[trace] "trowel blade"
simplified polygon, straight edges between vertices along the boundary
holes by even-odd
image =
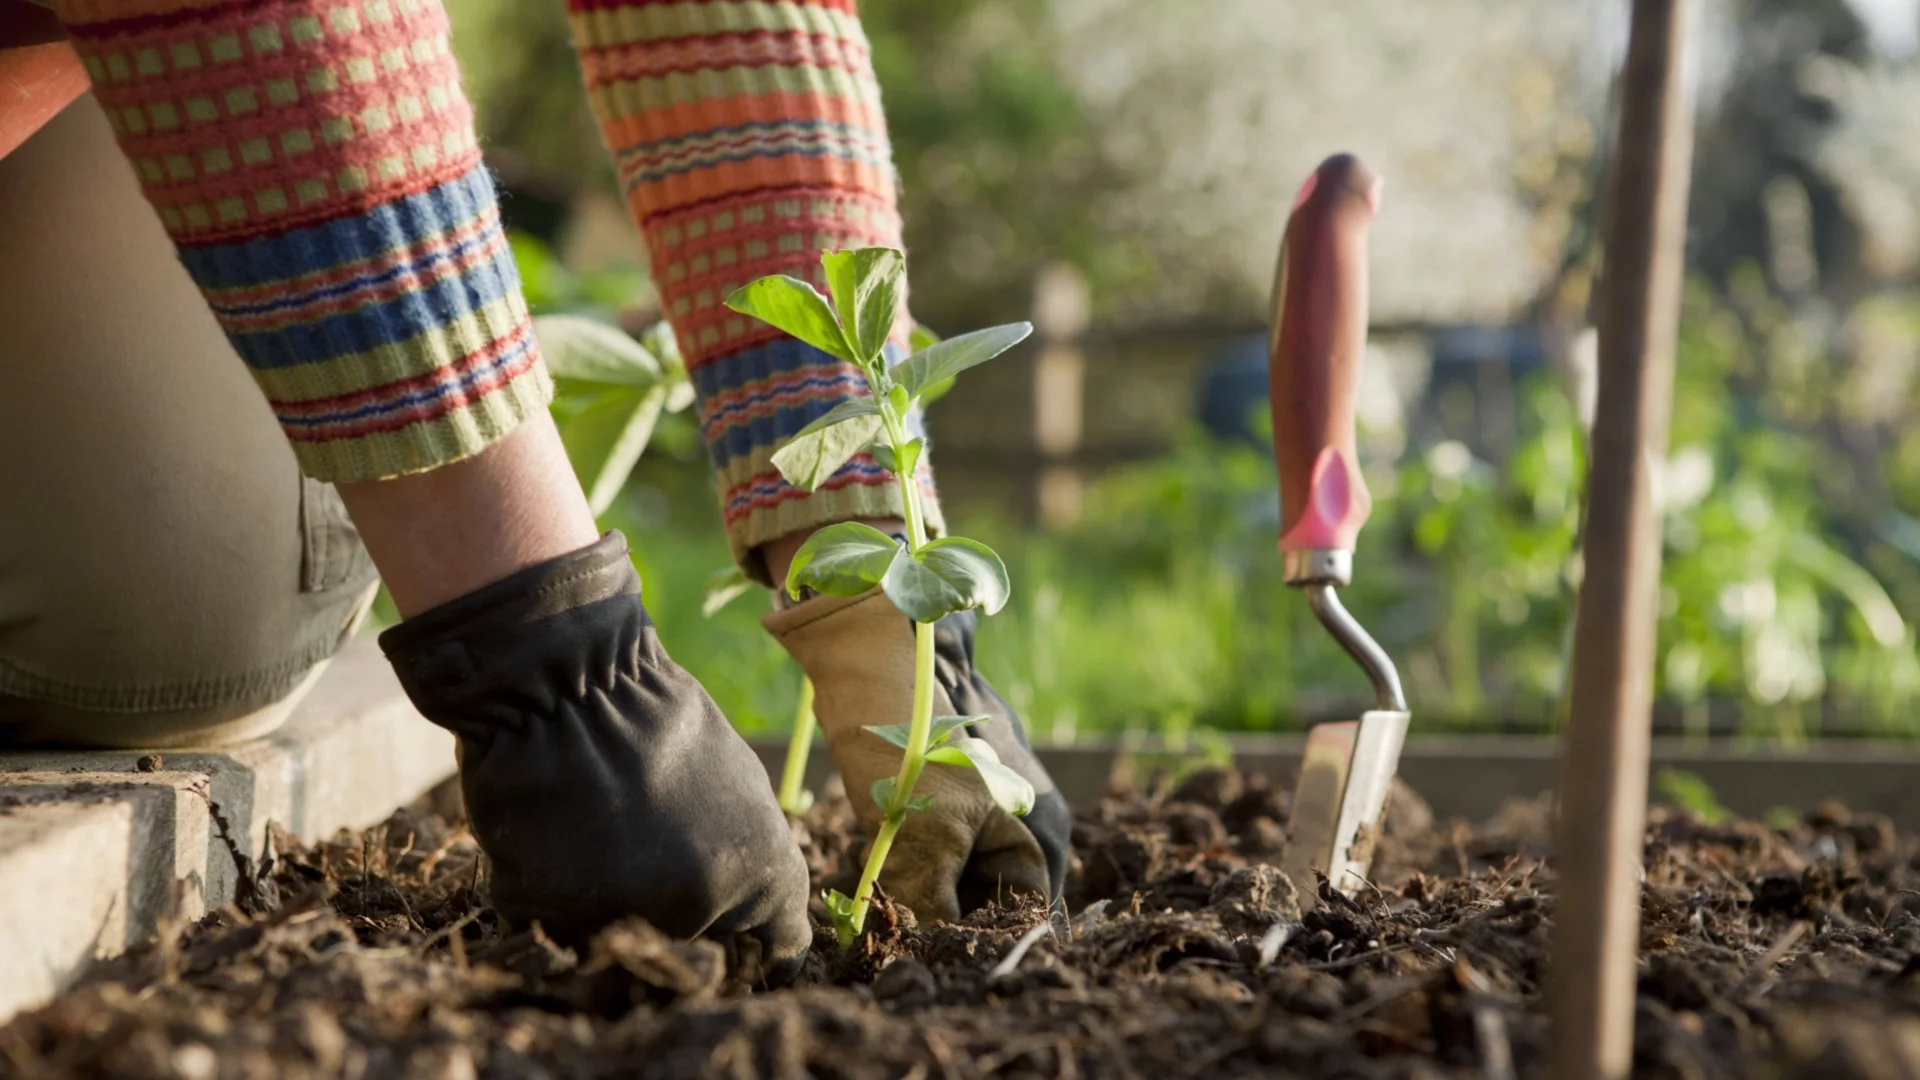
[[[1349,894],[1363,888],[1411,716],[1403,711],[1368,711],[1357,721],[1323,723],[1310,728],[1291,805],[1289,846],[1282,865],[1308,907],[1315,901],[1313,870],[1323,873],[1336,889]]]

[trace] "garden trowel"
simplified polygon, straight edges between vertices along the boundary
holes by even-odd
[[[1269,350],[1270,400],[1281,503],[1281,548],[1287,585],[1304,590],[1315,616],[1370,677],[1378,705],[1356,720],[1321,723],[1310,728],[1291,808],[1290,839],[1283,866],[1309,905],[1314,895],[1312,871],[1320,871],[1342,893],[1362,888],[1410,718],[1396,669],[1383,650],[1341,604],[1335,590],[1351,582],[1354,541],[1372,506],[1356,456],[1355,391],[1368,328],[1368,231],[1378,208],[1382,183],[1358,158],[1343,154],[1329,158],[1309,177],[1296,199],[1283,237],[1275,283]]]

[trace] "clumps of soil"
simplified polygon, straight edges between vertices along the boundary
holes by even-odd
[[[242,906],[222,910],[110,963],[59,1000],[0,1029],[0,1075],[172,1077],[506,1077],[628,1075],[756,1078],[1317,1076],[1438,1078],[1544,1075],[1547,1034],[1541,1000],[1555,902],[1547,805],[1517,802],[1484,827],[1434,822],[1410,793],[1396,793],[1370,888],[1352,899],[1278,872],[1287,816],[1286,793],[1229,772],[1207,769],[1149,791],[1114,795],[1077,818],[1066,919],[1035,906],[989,907],[957,925],[919,926],[908,911],[883,905],[859,945],[842,953],[824,929],[800,986],[756,993],[732,978],[719,945],[670,941],[639,921],[616,925],[579,952],[501,926],[484,903],[484,861],[464,827],[421,810],[309,847],[278,836]],[[1648,828],[1635,1074],[1653,1078],[1920,1076],[1920,841],[1879,818],[1828,805],[1780,827],[1656,810]],[[861,842],[844,799],[825,798],[795,828],[818,885],[846,886]]]

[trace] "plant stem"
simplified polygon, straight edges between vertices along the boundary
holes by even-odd
[[[862,933],[876,883],[894,838],[909,811],[913,790],[925,765],[931,720],[934,679],[934,628],[932,623],[915,623],[915,679],[908,742],[879,833],[874,841],[853,898],[851,926],[853,936]],[[912,474],[918,471],[916,467],[896,476],[901,490],[909,553],[917,553],[925,543],[924,516],[918,486]],[[881,406],[885,428],[896,454],[908,440],[903,419],[884,401]]]
[[[810,679],[803,675],[798,706],[785,762],[779,797],[780,806],[788,816],[795,817],[805,811],[803,782],[816,723],[813,711],[814,687]]]
[[[856,937],[862,930],[876,884],[894,837],[908,812],[913,789],[925,765],[930,728],[933,684],[934,635],[931,623],[915,623],[916,665],[913,710],[908,740],[910,746],[903,755],[901,769],[895,780],[893,796],[862,872],[853,900],[852,930]]]

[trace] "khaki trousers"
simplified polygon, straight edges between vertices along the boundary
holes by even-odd
[[[39,743],[161,748],[255,737],[277,725],[364,614],[376,579],[333,489],[302,478],[267,406],[186,274],[114,142],[101,109],[85,95],[0,162],[0,746]]]

